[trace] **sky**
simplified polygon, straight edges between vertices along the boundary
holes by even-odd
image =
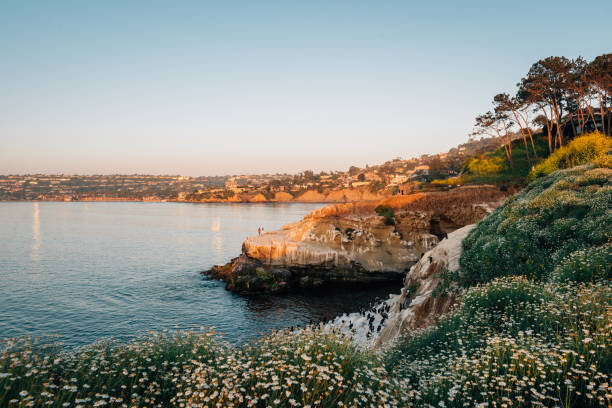
[[[342,170],[354,165],[379,164],[397,157],[407,158],[443,152],[466,141],[476,115],[487,111],[496,92],[511,92],[533,62],[551,55],[594,57],[612,51],[612,0],[595,0],[587,3],[559,1],[270,1],[60,1],[0,0],[0,174],[152,174],[213,175]]]

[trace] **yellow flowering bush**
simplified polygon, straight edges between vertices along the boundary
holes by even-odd
[[[487,176],[499,173],[503,169],[506,164],[504,158],[498,156],[482,155],[478,155],[473,157],[467,162],[466,167],[470,174],[477,176]]]
[[[575,138],[566,145],[558,149],[554,152],[546,159],[537,165],[529,174],[529,180],[533,180],[539,177],[547,175],[557,170],[569,168],[595,161],[601,166],[608,168],[611,160],[605,153],[612,147],[612,138],[599,132],[595,132]]]

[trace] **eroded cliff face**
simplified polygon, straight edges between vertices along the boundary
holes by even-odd
[[[296,196],[287,192],[277,192],[272,196],[265,197],[261,192],[238,193],[226,198],[217,198],[211,197],[185,201],[189,202],[209,202],[207,203],[234,202],[248,203],[255,202],[290,202],[313,203],[340,203],[364,201],[376,200],[380,200],[391,196],[391,192],[387,190],[376,192],[372,192],[369,187],[356,187],[354,188],[346,188],[335,190],[324,190],[322,193],[315,190],[307,190]]]
[[[479,186],[452,190],[447,192],[420,193],[407,196],[396,196],[382,200],[330,205],[313,212],[299,222],[287,225],[280,230],[253,237],[248,237],[243,243],[242,254],[227,265],[213,267],[208,274],[226,281],[228,289],[245,293],[258,292],[281,292],[305,288],[319,287],[327,284],[354,283],[368,283],[393,280],[400,282],[412,265],[452,231],[477,221],[502,202],[506,194],[495,187],[489,186]],[[376,213],[375,208],[380,205],[393,208],[393,223]]]
[[[476,224],[472,224],[452,232],[431,250],[426,252],[417,263],[412,266],[405,277],[400,295],[390,295],[389,299],[382,301],[367,310],[340,316],[325,324],[328,329],[340,330],[350,334],[357,343],[367,346],[382,346],[389,344],[403,332],[432,325],[442,315],[449,312],[457,299],[454,293],[440,293],[440,287],[444,286],[443,273],[459,272],[459,260],[461,253],[461,243]]]
[[[387,321],[377,338],[376,344],[380,345],[388,343],[397,337],[402,332],[431,325],[443,314],[447,313],[457,300],[455,294],[451,292],[444,294],[435,292],[439,285],[443,285],[442,278],[443,273],[459,272],[459,260],[462,248],[461,243],[476,224],[472,224],[459,229],[450,234],[434,248],[423,256],[410,270],[404,280],[404,285],[400,295],[394,298],[390,304]]]

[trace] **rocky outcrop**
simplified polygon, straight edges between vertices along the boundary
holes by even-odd
[[[443,314],[447,313],[456,301],[456,295],[453,291],[444,292],[441,288],[448,284],[444,279],[443,274],[452,274],[458,272],[463,240],[476,225],[472,224],[459,229],[450,234],[434,248],[428,252],[411,268],[404,281],[404,285],[400,295],[392,299],[389,309],[387,321],[375,342],[379,345],[387,343],[394,339],[402,332],[428,326],[432,324]]]
[[[426,252],[416,264],[412,266],[405,277],[403,287],[399,295],[391,295],[388,299],[377,304],[367,310],[340,316],[326,324],[327,329],[340,330],[350,334],[357,343],[368,346],[382,346],[390,343],[403,332],[432,325],[441,315],[447,313],[456,302],[456,295],[451,291],[440,290],[450,283],[444,279],[445,274],[451,274],[459,271],[459,260],[461,253],[461,242],[476,225],[472,224],[461,228],[451,233],[434,248]]]
[[[266,292],[283,292],[300,289],[316,288],[327,285],[354,283],[368,284],[385,281],[401,281],[410,268],[428,251],[454,230],[477,221],[502,202],[507,194],[492,186],[462,188],[444,192],[419,193],[406,196],[396,196],[376,201],[367,201],[326,206],[306,216],[302,221],[287,225],[280,230],[253,237],[248,237],[243,243],[241,255],[226,265],[213,267],[207,274],[227,282],[228,289],[243,293]],[[391,216],[381,216],[374,210],[380,206],[390,209]]]

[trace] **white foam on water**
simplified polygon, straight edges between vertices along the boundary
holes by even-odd
[[[397,294],[390,294],[388,299],[377,303],[368,309],[358,312],[341,315],[324,324],[324,330],[329,331],[335,330],[351,336],[354,342],[359,345],[365,347],[373,346],[388,320],[391,308],[399,295]]]

